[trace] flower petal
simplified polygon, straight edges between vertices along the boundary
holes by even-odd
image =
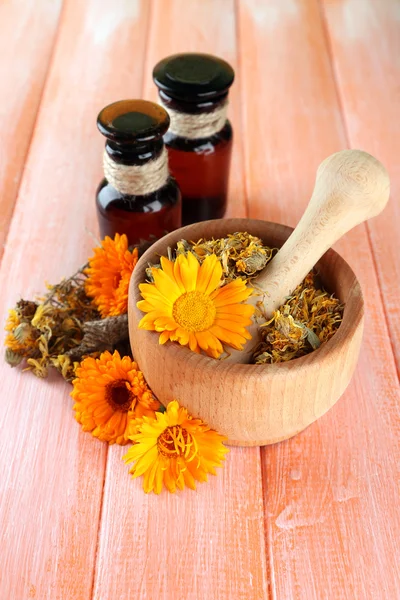
[[[106,350],[98,359],[88,357],[82,361],[76,371],[77,376],[74,380],[71,395],[75,401],[73,408],[76,420],[81,423],[84,431],[90,431],[93,436],[110,444],[117,443],[122,445],[127,443],[130,425],[136,419],[137,415],[155,416],[155,408],[159,408],[159,402],[155,400],[135,362],[128,356],[121,358],[117,351],[112,354]],[[118,388],[118,396],[113,395]]]
[[[232,347],[239,350],[242,350],[245,343],[246,343],[246,339],[251,339],[251,335],[246,332],[249,337],[245,337],[237,333],[229,331],[215,324],[210,330],[215,336],[223,342]]]
[[[199,263],[190,252],[187,258],[183,255],[179,255],[177,259],[179,263],[181,278],[186,292],[192,291],[196,289],[197,275],[199,268]]]
[[[197,289],[207,294],[210,294],[217,288],[221,281],[222,273],[222,267],[218,258],[214,255],[210,255],[205,258],[200,268],[198,278]]]
[[[170,279],[170,277],[160,269],[152,268],[152,274],[154,281],[155,286],[160,292],[163,296],[169,299],[172,303],[181,295],[181,291],[175,281]]]
[[[162,269],[168,276],[172,281],[175,281],[174,270],[174,265],[172,261],[171,261],[167,258],[163,256],[162,256],[160,260],[161,265]]]

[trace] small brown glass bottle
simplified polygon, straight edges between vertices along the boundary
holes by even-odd
[[[167,155],[162,136],[166,133],[169,125],[169,116],[163,108],[154,103],[141,100],[123,100],[109,105],[100,112],[97,121],[98,130],[107,138],[103,162],[105,177],[97,190],[96,205],[101,237],[108,235],[113,238],[115,233],[126,234],[130,245],[144,246],[181,226],[181,193],[175,180],[169,173]]]
[[[153,79],[158,88],[161,102],[170,115],[171,125],[164,138],[168,151],[171,172],[177,180],[182,194],[182,220],[184,225],[199,221],[223,217],[226,209],[228,181],[232,146],[232,128],[226,117],[228,91],[234,79],[234,72],[228,63],[212,55],[187,53],[174,55],[164,59],[156,65],[153,71]]]

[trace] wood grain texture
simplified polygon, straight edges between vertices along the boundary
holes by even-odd
[[[120,97],[140,94],[142,72],[133,48],[143,56],[148,13],[147,3],[117,0],[110,5],[103,3],[101,12],[97,0],[82,3],[69,0],[65,4],[60,32],[21,186],[1,269],[1,322],[5,319],[7,307],[12,307],[20,295],[28,298],[43,291],[45,281],[58,281],[61,277],[72,273],[85,262],[94,243],[88,231],[97,233],[93,195],[101,176],[102,139],[95,126],[97,113],[102,106]],[[0,365],[2,381],[2,428],[7,434],[0,447],[0,529],[2,533],[2,550],[0,554],[0,598],[25,600],[29,598],[82,600],[91,599],[107,447],[81,431],[73,417],[69,386],[55,378],[44,382],[31,375],[12,370],[2,361]]]
[[[399,90],[400,72],[400,4],[395,0],[348,0],[340,2],[330,2],[326,0],[323,4],[328,36],[349,142],[353,147],[362,147],[373,153],[386,165],[392,180],[392,199],[386,211],[368,225],[380,284],[398,369],[400,372],[400,337],[399,286],[400,276],[399,247],[400,205],[398,200],[400,192],[400,123],[399,116],[400,94]],[[368,90],[365,94],[359,90]]]
[[[399,491],[399,389],[375,271],[365,226],[360,226],[341,241],[337,248],[354,269],[365,291],[366,309],[366,328],[359,366],[347,393],[328,414],[295,438],[262,451],[263,462],[265,510],[273,597],[314,600],[327,599],[387,599],[397,597],[399,586],[398,563],[392,558],[399,555],[399,517],[397,499]],[[262,4],[252,0],[239,2],[244,114],[245,125],[246,177],[251,215],[294,225],[304,209],[312,190],[315,169],[320,160],[332,152],[347,145],[317,2],[290,0]]]
[[[61,8],[63,0],[39,0],[35,1],[17,0],[8,0],[0,3],[0,85],[2,89],[0,107],[0,118],[2,125],[0,144],[0,260],[3,253],[3,249],[15,203],[27,153],[32,135],[47,71],[50,63]]]
[[[178,397],[191,414],[201,417],[212,427],[228,437],[230,445],[257,446],[271,444],[289,438],[305,428],[322,415],[338,400],[349,383],[357,362],[363,330],[364,306],[360,286],[350,267],[333,250],[326,254],[318,265],[323,281],[347,306],[340,329],[331,340],[315,352],[294,361],[270,365],[233,364],[226,359],[221,361],[195,353],[177,344],[160,345],[157,333],[137,328],[143,314],[136,306],[141,297],[139,286],[145,279],[145,271],[149,263],[154,265],[160,255],[167,255],[167,247],[174,247],[180,239],[220,238],[237,231],[245,231],[262,239],[271,247],[281,247],[292,232],[290,228],[266,221],[247,219],[223,219],[194,224],[171,233],[155,243],[140,259],[131,278],[128,310],[130,335],[132,350],[150,386],[164,405]]]
[[[109,453],[94,596],[95,600],[124,598],[168,600],[209,600],[213,599],[263,600],[268,598],[260,465],[254,456],[260,452],[252,448],[232,449],[228,455],[223,468],[205,484],[199,484],[196,492],[187,489],[179,494],[145,495],[138,480],[127,480],[127,468],[121,459],[127,449],[111,447]]]
[[[215,600],[258,600],[268,598],[268,576],[266,562],[262,503],[260,499],[261,485],[259,449],[232,449],[226,465],[216,478],[203,485],[199,485],[196,494],[189,490],[173,496],[165,492],[158,498],[144,496],[139,481],[126,481],[126,467],[121,466],[121,450],[110,448],[105,488],[94,597],[110,600],[131,597],[140,600]],[[182,51],[203,51],[219,54],[237,67],[234,12],[234,3],[230,0],[191,2],[184,0],[168,0],[153,2],[151,8],[152,19],[146,60],[144,97],[156,100],[155,88],[151,80],[152,67],[163,56]],[[231,106],[237,140],[230,195],[231,210],[239,214],[245,213],[244,188],[240,140],[241,130],[238,81],[231,90]]]
[[[45,383],[1,364],[2,386],[0,512],[0,598],[74,600],[128,598],[195,600],[255,599],[332,600],[394,600],[400,587],[399,562],[399,391],[378,284],[365,226],[361,226],[337,246],[353,267],[366,293],[367,326],[358,369],[347,394],[328,414],[295,438],[262,451],[254,449],[232,449],[223,470],[194,493],[145,497],[138,482],[129,481],[121,447],[108,449],[80,430],[72,418],[68,386],[53,377]],[[163,0],[65,1],[60,34],[28,157],[23,167],[28,146],[17,145],[30,136],[51,50],[60,2],[6,0],[0,6],[0,73],[8,88],[1,103],[2,145],[7,135],[10,151],[0,165],[0,237],[4,234],[23,169],[23,178],[0,272],[0,319],[20,295],[27,297],[42,292],[44,280],[54,281],[70,273],[85,260],[97,230],[93,196],[100,177],[103,142],[94,125],[97,112],[105,104],[128,96],[156,97],[150,74],[155,61],[171,52],[195,50],[219,53],[238,69],[229,109],[236,135],[230,190],[230,215],[245,216],[248,198],[251,216],[295,225],[309,200],[317,165],[323,158],[348,144],[317,0],[237,0],[238,22],[234,21],[233,0]],[[399,69],[398,3],[394,0],[325,0],[324,7],[333,60],[350,143],[373,153],[388,167],[393,183],[393,199],[399,186],[396,98]],[[396,283],[400,277],[396,252],[398,211],[395,201],[391,209],[368,226],[394,341],[399,338]],[[6,116],[18,110],[18,124]],[[17,153],[9,143],[15,134]],[[143,65],[147,74],[143,89]]]

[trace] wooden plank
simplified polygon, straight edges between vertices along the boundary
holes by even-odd
[[[3,91],[0,104],[0,116],[2,127],[0,142],[0,260],[2,255],[10,221],[13,211],[27,153],[32,135],[43,88],[53,49],[60,12],[63,0],[40,0],[27,2],[26,0],[9,0],[0,4],[0,80]]]
[[[400,371],[400,310],[397,285],[400,279],[400,264],[398,256],[398,232],[400,225],[400,209],[398,199],[400,192],[400,166],[398,158],[400,154],[399,93],[400,69],[400,6],[396,0],[366,1],[349,0],[339,3],[323,2],[330,45],[334,58],[334,66],[349,139],[353,146],[367,149],[381,160],[390,172],[392,200],[384,214],[368,224],[381,290],[398,367]]]
[[[265,557],[264,525],[259,450],[248,448],[232,448],[222,470],[218,469],[217,477],[210,476],[209,481],[199,485],[195,492],[188,489],[174,495],[165,491],[159,496],[143,494],[140,480],[126,482],[127,468],[121,459],[127,449],[113,447],[109,450],[94,593],[94,600],[125,598],[168,600],[208,600],[212,598],[243,600],[267,599],[267,567]]]
[[[291,440],[263,450],[264,497],[273,598],[311,599],[397,598],[400,583],[398,565],[400,524],[398,504],[399,484],[399,389],[372,256],[365,226],[360,226],[338,244],[338,249],[354,268],[365,291],[367,308],[366,329],[359,366],[350,388],[330,412],[304,432]],[[246,176],[251,216],[295,224],[303,211],[312,190],[316,167],[323,158],[347,144],[317,1],[281,0],[262,4],[254,0],[243,0],[239,5],[245,135]],[[360,128],[370,127],[370,123],[360,120]],[[377,129],[371,126],[371,135],[379,136]],[[365,85],[358,91],[365,96]]]
[[[67,0],[55,53],[21,186],[0,274],[1,306],[0,320],[4,322],[7,307],[12,306],[20,295],[30,297],[42,291],[45,280],[53,281],[70,274],[86,260],[93,245],[89,232],[97,232],[94,204],[94,193],[101,175],[102,140],[95,126],[97,113],[102,106],[121,97],[138,95],[142,82],[142,69],[139,57],[143,56],[147,25],[148,5],[146,1],[118,0],[99,9],[97,0],[82,2]],[[2,382],[2,424],[6,435],[0,446],[0,530],[2,534],[2,550],[0,554],[0,597],[24,600],[28,598],[85,600],[91,598],[107,448],[89,435],[82,432],[73,417],[69,395],[70,387],[55,377],[46,382],[11,369],[2,361],[0,365]],[[119,484],[128,485],[127,478]]]
[[[145,496],[138,480],[125,483],[126,467],[120,463],[124,450],[110,447],[105,487],[94,596],[95,600],[124,598],[168,600],[209,600],[214,597],[220,600],[257,600],[268,597],[259,449],[232,448],[223,470],[206,484],[199,485],[196,492],[188,490],[174,496],[165,492],[159,497]],[[146,63],[145,97],[156,99],[151,78],[152,67],[162,56],[183,51],[201,51],[219,54],[238,67],[235,37],[234,2],[229,0],[189,3],[183,0],[153,2],[151,30]],[[243,183],[239,86],[237,81],[232,91],[231,114],[236,133],[235,155],[231,191],[231,210],[238,215],[245,214]]]

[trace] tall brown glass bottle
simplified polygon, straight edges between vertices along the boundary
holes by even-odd
[[[124,100],[112,104],[104,108],[98,116],[97,124],[100,131],[107,139],[104,156],[105,177],[97,190],[96,203],[101,236],[113,236],[117,233],[126,234],[131,245],[147,245],[169,232],[181,226],[181,195],[175,179],[169,174],[166,152],[162,136],[166,133],[169,125],[169,117],[165,110],[156,104],[141,100]]]
[[[157,64],[153,71],[153,78],[159,89],[160,100],[169,113],[171,120],[170,128],[163,138],[168,149],[170,169],[178,183],[182,193],[183,207],[183,225],[199,221],[223,217],[226,210],[229,172],[232,146],[232,128],[226,116],[228,90],[234,79],[234,72],[228,63],[214,56],[203,54],[180,54],[166,58]]]

